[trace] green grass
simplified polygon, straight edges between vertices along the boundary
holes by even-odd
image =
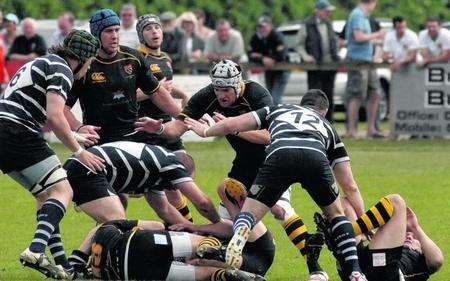
[[[425,141],[353,141],[347,140],[346,145],[352,159],[352,167],[367,207],[384,195],[391,193],[400,193],[415,210],[424,229],[437,243],[446,254],[450,249],[450,227],[448,221],[450,181],[448,177],[450,166],[450,141],[441,140]],[[42,279],[41,275],[27,269],[23,270],[18,261],[19,254],[31,241],[35,225],[34,199],[26,191],[4,174],[0,176],[0,280],[31,280]],[[217,202],[215,191],[216,186],[227,173],[234,155],[223,139],[210,143],[186,143],[187,149],[195,158],[197,169],[197,183]],[[275,236],[277,245],[276,259],[267,276],[269,280],[305,280],[307,276],[305,263],[285,235],[282,229],[270,215],[263,219]],[[76,213],[71,206],[62,223],[62,232],[67,252],[77,246],[88,229],[94,225],[93,221],[82,213]],[[311,216],[317,208],[304,190],[295,186],[291,203],[310,229],[315,229]],[[155,213],[140,199],[132,199],[128,211],[129,218],[156,219]],[[326,249],[321,258],[322,265],[330,274],[332,280],[337,280],[333,261]],[[450,279],[450,269],[446,266],[435,276],[430,280],[446,281]],[[60,145],[53,145],[62,160],[68,156],[67,150]],[[195,221],[200,221],[199,214],[194,212]]]

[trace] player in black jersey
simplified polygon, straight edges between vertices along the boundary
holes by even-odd
[[[236,217],[233,228],[235,233],[227,248],[227,263],[231,265],[239,265],[242,261],[242,249],[254,224],[259,221],[292,183],[299,182],[326,214],[329,219],[333,229],[332,234],[338,246],[339,256],[345,260],[345,270],[350,273],[349,280],[366,280],[360,269],[356,252],[355,234],[351,224],[345,216],[339,197],[339,190],[335,184],[331,168],[332,161],[340,148],[344,147],[335,130],[324,118],[329,104],[325,94],[319,90],[311,90],[306,93],[301,102],[301,106],[293,105],[278,105],[264,108],[236,117],[225,120],[211,127],[192,119],[185,119],[186,124],[190,126],[201,136],[220,136],[235,132],[245,131],[260,128],[267,128],[270,133],[271,141],[266,150],[266,159],[257,176],[240,214]]]
[[[139,17],[136,27],[137,33],[141,44],[138,50],[141,52],[147,61],[154,76],[160,81],[165,78],[167,82],[171,82],[173,77],[172,63],[170,57],[165,53],[161,51],[161,46],[163,38],[161,23],[159,17],[151,14],[147,14]],[[195,172],[195,167],[193,159],[185,150],[181,138],[169,139],[164,138],[156,134],[152,134],[152,144],[159,145],[173,152],[184,165],[193,177]],[[139,103],[139,117],[148,116],[157,120],[162,118],[164,123],[171,121],[172,117],[162,111],[150,100],[144,100]],[[178,190],[166,190],[165,192],[170,203],[177,208],[182,215],[187,219],[193,222],[193,219],[188,207],[187,201]],[[181,99],[181,104],[184,107],[189,99],[188,95],[179,88],[171,84],[167,84],[171,86],[168,89],[172,96],[177,99]]]
[[[221,201],[219,207],[219,213],[222,220],[218,223],[201,225],[182,223],[177,224],[170,227],[171,230],[186,231],[208,235],[212,235],[219,238],[227,240],[231,238],[233,234],[232,228],[234,217],[239,213],[242,206],[247,195],[247,191],[244,185],[236,180],[231,180],[225,187],[220,185],[217,191]],[[243,249],[243,262],[240,269],[260,275],[264,276],[271,266],[273,262],[275,254],[275,244],[272,235],[265,225],[260,220],[253,228],[248,242]],[[225,262],[225,248],[219,248],[218,253],[221,261]],[[203,256],[210,255],[208,248],[205,247]],[[213,252],[218,252],[215,248]]]
[[[358,255],[361,267],[368,280],[375,281],[424,281],[429,279],[431,275],[437,272],[443,264],[444,257],[440,249],[426,234],[418,222],[416,215],[406,204],[403,198],[397,194],[390,194],[382,199],[362,216],[358,218],[353,207],[347,201],[343,200],[345,211],[348,218],[352,218],[358,244]],[[320,230],[326,234],[327,244],[335,254],[335,244],[329,237],[329,228],[320,217],[316,219]],[[342,271],[341,266],[337,269],[343,281],[348,273]],[[366,240],[364,234],[376,229],[370,240]],[[343,263],[338,259],[338,265]]]
[[[211,281],[237,281],[266,280],[262,277],[257,275],[232,268],[221,268],[210,266],[195,266],[185,263],[195,257],[195,253],[202,244],[208,244],[213,240],[220,245],[219,240],[187,233],[166,231],[161,223],[152,221],[122,220],[115,220],[100,225],[91,230],[79,248],[73,252],[69,259],[81,277],[86,277],[86,266],[91,267],[94,277],[104,280],[157,280],[180,281],[194,281],[198,280]],[[93,257],[89,266],[88,264],[89,256]]]
[[[137,125],[139,130],[144,130],[148,132],[153,132],[159,129],[164,137],[171,138],[177,137],[190,129],[183,122],[184,118],[200,119],[205,114],[211,115],[216,122],[221,120],[272,105],[272,100],[268,91],[260,85],[252,81],[243,81],[240,66],[231,61],[226,60],[218,63],[212,67],[210,75],[213,82],[192,96],[188,104],[177,119],[167,123],[162,127],[161,123],[149,118],[141,118]],[[227,177],[221,184],[222,188],[234,180],[241,182],[248,190],[252,185],[257,173],[265,158],[264,148],[269,141],[269,136],[266,130],[255,130],[250,132],[236,133],[230,133],[226,137],[236,154],[232,167]],[[306,255],[305,246],[308,235],[307,228],[290,204],[290,188],[282,196],[271,210],[277,220],[283,227],[288,237],[304,257]],[[311,273],[321,270],[319,266],[310,268]]]
[[[65,213],[66,209],[72,198],[72,191],[66,178],[66,174],[58,158],[43,138],[42,127],[46,122],[63,144],[74,153],[74,157],[87,166],[94,170],[101,170],[104,166],[100,158],[82,149],[72,133],[63,113],[64,104],[73,82],[73,75],[80,74],[86,71],[90,58],[96,54],[98,49],[98,42],[93,36],[83,31],[72,31],[60,46],[54,46],[49,50],[52,54],[40,57],[26,64],[18,70],[9,83],[0,102],[0,169],[24,187],[37,199],[37,228],[31,244],[20,256],[21,263],[36,269],[49,276],[61,278],[68,278],[67,274],[60,265],[67,267],[67,262],[61,242],[59,224]],[[48,245],[57,265],[52,265],[44,252]]]
[[[176,209],[169,204],[163,190],[165,188],[177,188],[193,202],[199,212],[212,222],[216,222],[220,219],[211,200],[199,189],[176,156],[162,147],[133,142],[121,141],[91,147],[87,150],[105,160],[106,168],[104,172],[95,173],[80,162],[75,158],[69,158],[63,167],[67,170],[67,177],[73,189],[74,194],[73,200],[80,208],[98,222],[103,222],[114,219],[125,219],[125,212],[119,198],[115,195],[119,193],[130,194],[144,194],[147,200],[161,218],[171,224],[186,221]]]
[[[103,9],[96,12],[90,19],[90,25],[91,33],[100,40],[100,52],[92,62],[85,76],[75,82],[66,104],[69,109],[79,100],[83,113],[83,124],[76,120],[69,110],[65,111],[72,128],[78,132],[87,132],[99,135],[99,144],[113,141],[126,140],[142,142],[149,142],[148,134],[139,133],[134,131],[134,124],[138,116],[138,98],[148,98],[164,111],[172,116],[177,116],[181,108],[176,104],[164,86],[151,73],[149,64],[137,50],[123,46],[119,46],[119,37],[120,21],[118,16],[111,9]],[[143,94],[138,96],[137,89],[141,90]]]

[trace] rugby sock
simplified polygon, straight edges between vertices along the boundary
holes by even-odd
[[[210,281],[226,281],[225,273],[225,269],[218,269],[212,273],[210,279]]]
[[[352,225],[345,216],[335,217],[335,218],[331,220],[331,230],[333,239],[336,246],[336,252],[337,254],[343,262],[344,270],[346,272],[352,272],[354,271],[361,272],[358,261],[355,236]]]
[[[183,196],[182,195],[182,200],[181,202],[176,208],[179,212],[185,219],[191,221],[189,222],[193,222],[193,219],[188,206],[186,198]]]
[[[359,235],[382,226],[387,223],[392,216],[394,211],[394,207],[390,199],[384,196],[379,202],[373,206],[364,214],[357,219],[351,222],[355,233],[355,235]]]
[[[203,247],[220,247],[222,244],[217,238],[213,237],[206,237],[204,238],[203,238],[199,241],[198,248]]]
[[[57,226],[51,236],[48,242],[48,246],[56,264],[58,265],[62,265],[64,268],[68,268],[69,266],[66,256],[61,238],[61,236],[59,226]]]
[[[59,201],[55,199],[51,198],[44,202],[41,209],[38,213],[37,220],[37,228],[35,232],[34,238],[29,248],[31,252],[40,253],[44,253],[49,240],[56,227],[60,224],[59,223],[63,217],[66,210],[63,204]]]
[[[304,224],[300,217],[296,214],[294,214],[283,223],[283,227],[287,235],[291,241],[300,252],[303,257],[305,257],[306,253],[305,245],[306,241],[306,239],[308,236],[307,228]]]
[[[235,267],[242,262],[242,252],[245,245],[249,237],[251,230],[254,225],[254,218],[252,214],[248,212],[240,212],[236,217],[234,222],[233,227],[234,234],[228,245],[226,252],[226,263],[230,265]]]

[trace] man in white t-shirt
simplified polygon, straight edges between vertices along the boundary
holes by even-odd
[[[136,49],[138,48],[140,43],[138,37],[136,29],[136,17],[137,19],[136,7],[132,4],[124,4],[121,9],[120,13],[121,25],[119,32],[121,45]]]
[[[423,66],[429,63],[442,62],[447,62],[450,58],[450,31],[444,28],[441,28],[441,24],[439,18],[429,18],[426,23],[426,30],[421,31],[419,34],[419,42],[423,59],[419,66]]]
[[[419,47],[419,43],[417,35],[411,30],[407,28],[407,23],[405,19],[401,16],[395,16],[392,21],[394,29],[387,33],[383,45],[383,58],[391,63],[390,67],[392,71],[395,71],[401,67],[415,61],[417,50]]]

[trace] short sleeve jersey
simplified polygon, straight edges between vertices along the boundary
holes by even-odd
[[[72,86],[73,80],[73,74],[67,62],[62,58],[56,55],[52,54],[40,57],[22,66],[10,80],[3,96],[0,100],[0,119],[8,120],[26,128],[27,129],[34,132],[39,132],[41,128],[47,119],[47,114],[46,110],[47,104],[46,98],[49,93],[54,93],[60,95],[65,101]]]
[[[397,38],[396,32],[397,31],[393,30],[387,33],[383,45],[383,52],[389,52],[396,61],[402,60],[407,57],[409,51],[418,49],[419,45],[418,38],[416,34],[411,30],[407,29],[404,34],[401,38]]]
[[[83,123],[102,127],[99,137],[119,137],[134,132],[134,123],[138,116],[138,107],[136,90],[139,88],[146,94],[151,94],[157,91],[159,87],[159,82],[150,71],[150,67],[142,55],[137,50],[122,46],[120,46],[119,50],[115,57],[108,59],[104,59],[97,56],[93,61],[89,69],[84,78],[75,81],[74,85],[66,105],[72,107],[79,99],[83,114]]]
[[[313,150],[322,153],[328,158],[330,166],[333,168],[337,163],[349,161],[349,158],[343,143],[333,126],[327,120],[314,110],[307,107],[303,107],[296,105],[283,105],[281,104],[270,107],[266,107],[252,112],[260,128],[264,128],[268,129],[271,137],[271,142],[266,149],[267,159],[273,153],[281,149],[289,148],[290,149],[304,149]]]
[[[246,81],[241,96],[236,100],[235,105],[228,107],[221,107],[211,84],[202,89],[191,97],[188,104],[180,115],[180,118],[189,117],[197,120],[203,116],[206,113],[212,116],[216,111],[227,117],[232,117],[244,114],[273,104],[272,98],[267,89],[255,82],[251,81]],[[264,145],[252,143],[232,134],[231,134],[226,136],[227,140],[235,151],[238,157],[245,155],[251,158],[260,157],[264,157]]]
[[[419,34],[419,43],[421,48],[425,48],[429,51],[432,56],[439,56],[444,52],[442,51],[446,51],[450,50],[450,31],[444,28],[441,28],[437,37],[432,39],[429,35],[428,30],[422,30]]]
[[[160,81],[164,78],[170,82],[173,78],[173,73],[171,60],[169,56],[165,53],[161,53],[159,56],[144,52],[139,49],[143,54],[150,67],[150,70],[155,77]],[[147,99],[143,101],[139,102],[139,117],[148,116],[154,119],[163,119],[165,123],[172,119],[169,115],[165,113],[155,105],[152,101]]]
[[[346,31],[347,49],[347,58],[357,60],[361,60],[370,62],[372,59],[373,49],[373,45],[371,41],[361,42],[357,42],[354,38],[353,33],[355,30],[359,30],[366,34],[371,33],[371,30],[369,18],[363,11],[360,7],[356,7],[350,14],[347,23]]]

